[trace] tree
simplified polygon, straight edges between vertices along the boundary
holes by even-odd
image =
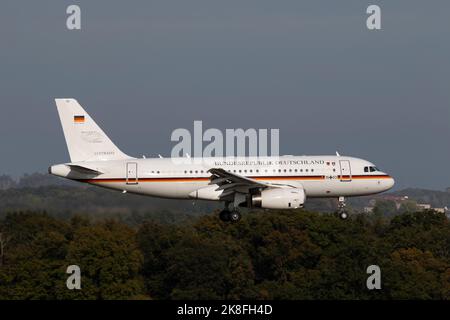
[[[150,299],[285,299],[450,299],[450,221],[445,215],[432,211],[400,214],[392,218],[357,215],[344,222],[332,214],[313,213],[302,210],[293,211],[245,212],[241,221],[235,224],[223,223],[213,215],[190,219],[191,223],[165,224],[148,221],[139,223],[137,230],[124,223],[108,219],[98,218],[94,222],[85,215],[76,215],[69,220],[53,217],[43,213],[9,213],[0,222],[0,242],[3,246],[3,264],[0,268],[0,299]],[[366,286],[367,275],[366,270],[369,265],[380,265],[382,278],[382,290],[368,290]],[[81,290],[69,290],[66,286],[68,265],[78,265],[81,270]]]
[[[375,206],[373,210],[373,213],[377,215],[388,216],[392,216],[396,214],[397,212],[397,208],[395,202],[390,200],[384,200],[378,199]]]
[[[384,280],[384,287],[391,299],[442,299],[443,287],[445,283],[440,281],[444,279],[444,273],[448,265],[443,261],[433,256],[431,252],[419,250],[413,247],[408,249],[398,249],[391,254],[390,259],[383,270]]]
[[[0,267],[4,266],[3,265],[4,254],[5,248],[10,239],[10,238],[5,235],[3,234],[5,233],[0,232]]]
[[[39,214],[27,213],[15,213],[7,215],[1,223],[2,232],[9,234],[8,251],[3,253],[5,259],[0,276],[0,298],[17,299],[54,299],[57,284],[64,281],[64,273],[59,273],[57,270],[63,267],[68,240],[66,236],[68,229],[67,224],[50,217],[44,213]]]
[[[411,200],[407,200],[402,202],[399,209],[399,213],[410,213],[417,212],[418,210],[417,204],[416,202]]]
[[[240,244],[230,237],[220,232],[219,221],[214,217],[205,217],[196,223],[193,229],[186,227],[182,228],[151,223],[144,224],[138,232],[139,243],[144,255],[144,274],[147,279],[147,287],[153,297],[164,299],[234,299],[255,296],[251,289],[253,284],[252,277],[253,271],[250,259]]]
[[[0,190],[3,190],[15,187],[16,185],[16,183],[10,176],[6,175],[1,175],[0,178]]]
[[[73,239],[68,246],[66,261],[67,265],[77,265],[81,268],[82,280],[82,290],[74,290],[69,292],[63,285],[59,286],[58,298],[95,299],[135,299],[148,298],[145,292],[143,279],[140,274],[143,258],[135,240],[135,232],[125,225],[114,221],[106,221],[86,226],[82,224],[78,229],[74,230]]]

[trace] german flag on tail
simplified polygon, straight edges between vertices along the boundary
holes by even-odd
[[[83,115],[74,115],[74,123],[84,123],[85,121],[85,116]]]

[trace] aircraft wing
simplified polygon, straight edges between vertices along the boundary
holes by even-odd
[[[220,196],[222,199],[232,195],[237,192],[244,193],[248,193],[250,189],[257,188],[263,188],[274,187],[274,185],[249,178],[233,173],[232,173],[220,168],[213,168],[207,171],[211,174],[210,185],[218,185],[218,187],[215,191],[224,190]]]

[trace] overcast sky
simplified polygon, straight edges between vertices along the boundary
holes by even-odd
[[[110,1],[38,1],[2,0],[0,7],[0,124],[1,172],[16,176],[26,172],[45,171],[49,165],[69,161],[68,155],[53,99],[57,97],[75,97],[124,152],[138,156],[169,155],[174,143],[170,141],[171,132],[178,127],[192,129],[194,120],[203,120],[203,128],[280,128],[280,150],[282,154],[334,154],[336,149],[342,154],[368,159],[396,178],[397,188],[420,187],[439,189],[449,186],[450,139],[450,1],[393,1],[206,0]],[[382,10],[382,31],[370,31],[365,27],[366,9],[369,4],[379,4]],[[82,12],[82,31],[66,30],[66,9],[69,4],[79,4]]]

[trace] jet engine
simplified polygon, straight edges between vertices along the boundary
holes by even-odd
[[[251,195],[251,207],[263,208],[270,209],[295,209],[303,207],[306,197],[304,190],[299,188],[270,188],[259,191],[255,194]]]

